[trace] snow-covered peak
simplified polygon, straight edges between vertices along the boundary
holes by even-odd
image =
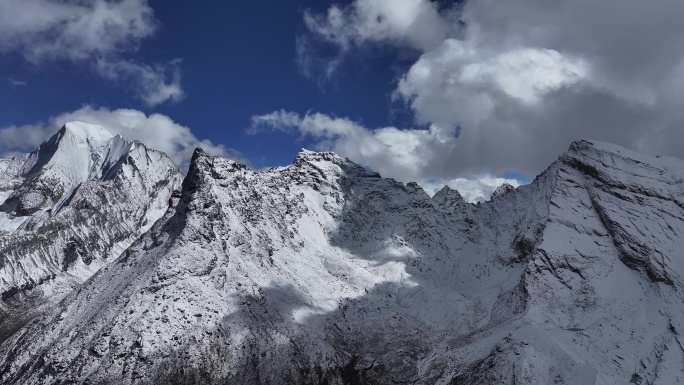
[[[561,158],[567,158],[571,157],[589,160],[594,163],[598,162],[603,163],[610,164],[612,169],[618,169],[631,168],[636,165],[639,167],[646,166],[665,170],[669,173],[673,173],[679,175],[684,175],[684,170],[682,170],[682,160],[680,159],[667,156],[652,156],[640,153],[614,144],[597,141],[579,140],[572,143],[569,149]]]
[[[303,163],[310,163],[329,162],[339,164],[349,161],[333,152],[318,152],[312,151],[305,149],[300,149],[302,150],[298,153],[293,162],[294,165],[300,165]]]
[[[429,195],[425,192],[423,188],[415,182],[410,182],[408,183],[407,183],[405,188],[410,195],[423,200],[428,200],[430,199]]]
[[[492,194],[490,199],[494,199],[495,198],[503,195],[509,192],[510,191],[514,191],[515,187],[507,183],[503,183],[503,184],[496,188],[494,192]]]
[[[57,285],[57,281],[81,282],[118,255],[134,240],[155,222],[167,210],[172,192],[180,185],[181,175],[175,164],[164,154],[147,148],[139,142],[128,142],[119,135],[115,136],[102,127],[78,122],[71,122],[66,124],[54,135],[31,153],[18,156],[0,163],[0,292],[3,298],[43,285]]]
[[[89,179],[104,177],[120,158],[134,148],[133,143],[125,140],[119,135],[114,136],[103,127],[79,122],[68,122],[56,134],[47,141],[40,145],[38,149],[32,153],[20,172],[25,178],[39,174],[43,177],[57,179],[69,186],[75,186]]]
[[[580,154],[590,152],[600,152],[620,156],[624,158],[628,158],[641,163],[658,163],[659,157],[655,157],[640,153],[620,146],[615,144],[593,140],[579,140],[572,142],[567,153]],[[682,161],[677,158],[676,162],[680,163]]]
[[[71,140],[80,143],[87,143],[91,146],[96,147],[100,147],[108,143],[114,136],[102,126],[89,124],[76,121],[66,123],[58,133],[59,140]]]
[[[453,189],[446,184],[442,189],[437,192],[432,198],[432,202],[438,207],[448,211],[452,211],[459,207],[465,206],[466,204],[465,200],[457,190]]]

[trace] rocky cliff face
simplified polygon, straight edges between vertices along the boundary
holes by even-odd
[[[45,300],[58,299],[75,285],[82,283],[100,268],[117,258],[130,244],[153,225],[166,212],[173,190],[179,189],[182,175],[165,154],[147,149],[141,142],[129,142],[118,136],[114,136],[101,127],[75,122],[66,125],[55,135],[32,153],[0,161],[0,291],[2,298],[0,306],[0,329],[17,327],[24,312],[32,310]]]
[[[161,219],[118,258],[0,345],[0,382],[10,384],[64,383],[381,384],[407,383],[426,384],[672,384],[683,380],[684,355],[680,338],[684,320],[682,296],[684,209],[684,161],[645,157],[611,145],[579,141],[528,186],[501,190],[493,200],[477,205],[466,204],[456,191],[445,189],[431,198],[418,186],[385,179],[331,153],[301,152],[291,166],[255,172],[222,157],[211,158],[200,150],[195,153],[181,192]]]

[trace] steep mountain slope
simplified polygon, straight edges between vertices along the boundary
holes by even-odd
[[[58,298],[75,285],[84,281],[100,268],[120,255],[131,243],[152,226],[166,211],[173,191],[179,187],[182,176],[175,165],[165,154],[147,149],[142,143],[125,141],[121,136],[113,136],[102,127],[73,122],[67,124],[55,135],[32,153],[0,161],[0,292],[2,296],[0,307],[0,324],[16,320],[22,309],[34,307],[43,298]]]
[[[684,161],[645,157],[607,144],[578,141],[530,185],[500,191],[491,201],[477,205],[465,204],[457,193],[446,188],[431,199],[419,186],[383,178],[333,154],[302,151],[291,166],[256,172],[221,157],[211,159],[198,149],[183,184],[182,193],[165,215],[120,257],[31,324],[18,331],[0,346],[0,382],[11,384],[58,383],[108,383],[365,384],[415,383],[420,384],[672,384],[683,380],[684,354],[679,337],[684,321],[682,294],[682,241],[676,236],[684,230],[683,186]]]

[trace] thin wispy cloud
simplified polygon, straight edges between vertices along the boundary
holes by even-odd
[[[7,82],[11,85],[15,87],[20,87],[27,86],[28,84],[28,82],[12,77],[8,77],[7,80]]]
[[[0,3],[0,53],[17,53],[33,66],[39,68],[46,63],[64,61],[88,64],[97,74],[119,86],[127,88],[147,104],[153,106],[169,101],[178,101],[183,93],[180,85],[179,62],[145,64],[125,57],[138,49],[143,41],[153,36],[159,27],[147,0],[96,0],[83,2],[40,0],[5,0]]]
[[[116,82],[130,82],[130,84],[135,84],[136,89],[141,100],[145,102],[148,106],[154,106],[168,101],[175,102],[179,101],[183,98],[184,94],[181,84],[181,73],[180,66],[182,62],[179,58],[165,64],[152,66],[124,60],[109,60],[99,59],[96,63],[96,68],[99,74],[109,80]]]

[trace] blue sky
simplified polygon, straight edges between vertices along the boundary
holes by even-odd
[[[524,183],[546,167],[576,139],[586,138],[613,142],[642,152],[683,156],[678,140],[683,139],[681,101],[684,87],[684,6],[679,1],[659,0],[641,5],[608,0],[598,5],[588,0],[542,6],[534,0],[449,2],[421,0],[350,0],[345,2],[306,0],[197,2],[153,0],[6,0],[0,4],[0,150],[7,156],[33,148],[67,120],[86,120],[165,151],[182,165],[195,146],[249,163],[254,168],[289,164],[300,148],[331,150],[402,181],[418,180],[430,193],[445,183],[457,188],[470,200],[483,199],[506,178],[511,183]]]
[[[202,7],[187,2],[149,1],[160,27],[155,34],[142,42],[137,51],[126,55],[145,63],[161,63],[180,58],[181,80],[184,96],[180,101],[150,106],[136,97],[129,85],[107,80],[90,71],[88,62],[76,63],[64,60],[32,65],[15,53],[0,55],[0,65],[5,76],[0,93],[0,126],[30,124],[67,111],[73,111],[85,104],[95,107],[126,108],[167,115],[180,124],[190,127],[195,135],[237,149],[256,166],[284,165],[290,162],[301,147],[312,144],[295,136],[278,133],[266,135],[247,135],[251,116],[283,108],[296,111],[316,110],[353,118],[372,126],[388,125],[391,119],[389,94],[396,75],[384,68],[383,56],[361,63],[351,63],[349,71],[342,71],[332,80],[320,83],[318,78],[308,78],[301,73],[296,63],[296,36],[306,32],[302,17],[305,9],[325,9],[326,1],[280,1],[210,2]],[[12,85],[10,79],[21,82],[26,85]]]

